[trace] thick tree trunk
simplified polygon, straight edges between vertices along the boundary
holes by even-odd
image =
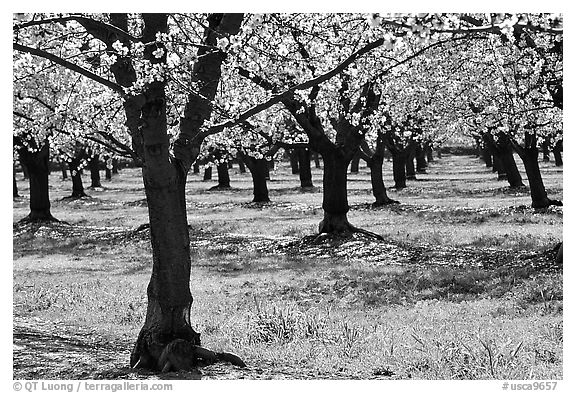
[[[543,158],[543,162],[549,162],[550,160],[550,138],[549,136],[545,136],[543,140],[541,145]]]
[[[212,179],[212,167],[210,166],[205,168],[203,177],[203,181],[208,181]]]
[[[319,156],[320,155],[316,152],[313,153],[313,158],[315,165],[316,170],[321,168],[321,165]]]
[[[360,154],[356,154],[351,161],[350,166],[350,173],[357,173],[359,172]]]
[[[491,154],[489,149],[485,146],[481,148],[481,157],[484,162],[485,162],[485,166],[488,168],[493,167],[493,165],[492,154]]]
[[[100,162],[99,157],[98,155],[94,155],[89,161],[89,167],[91,175],[91,188],[95,188],[102,187],[101,183],[100,172],[99,165],[100,167]]]
[[[243,159],[251,174],[253,182],[253,198],[252,202],[263,203],[270,202],[268,189],[267,186],[268,164],[265,158],[257,159],[247,156],[243,158]]]
[[[62,175],[62,180],[67,180],[68,178],[67,170],[66,165],[63,161],[59,160],[58,161],[59,165]]]
[[[237,161],[238,159],[239,173],[246,173],[246,166],[242,157],[238,156]]]
[[[417,143],[415,152],[416,156],[416,169],[417,173],[426,173],[427,164],[426,157],[424,150],[420,144],[418,144]]]
[[[376,149],[376,151],[368,162],[368,166],[370,170],[372,190],[375,198],[374,206],[380,206],[399,203],[397,201],[393,200],[388,197],[386,188],[383,179],[383,170],[384,152],[385,150],[383,144],[378,143]]]
[[[20,160],[27,168],[29,176],[30,196],[30,213],[24,220],[37,221],[52,221],[56,220],[52,215],[50,210],[49,189],[49,142],[46,140],[41,148],[34,153],[30,152],[26,149],[20,149]]]
[[[18,187],[17,184],[15,175],[13,172],[13,198],[15,198],[19,197]]]
[[[228,162],[223,162],[225,163],[218,164],[217,167],[218,181],[218,185],[212,188],[213,189],[229,189],[231,188],[230,184],[230,180]]]
[[[532,207],[536,209],[549,207],[551,205],[562,205],[562,202],[549,199],[541,175],[538,159],[538,154],[537,139],[535,135],[526,131],[525,136],[524,145],[523,149],[519,144],[514,143],[515,148],[523,162],[529,182],[530,191],[532,203]]]
[[[297,149],[299,175],[301,186],[304,189],[313,187],[311,168],[311,154],[310,149],[302,148]]]
[[[523,160],[524,165],[529,182],[532,205],[533,208],[545,208],[550,206],[551,202],[547,195],[539,167],[538,160],[538,153],[537,149],[525,149],[525,154]]]
[[[417,180],[416,178],[416,174],[414,162],[415,156],[415,146],[412,144],[407,147],[406,162],[406,179],[409,180]]]
[[[131,366],[138,365],[145,368],[161,369],[165,366],[160,363],[161,354],[168,344],[177,339],[182,339],[196,345],[200,345],[200,336],[192,328],[190,322],[190,308],[193,300],[190,291],[190,243],[186,211],[185,190],[187,170],[182,170],[178,163],[172,163],[169,150],[170,140],[167,132],[166,99],[163,82],[154,81],[148,86],[144,104],[141,110],[143,147],[142,145],[143,163],[142,173],[148,208],[153,261],[152,273],[147,292],[148,300],[146,318],[131,356]],[[157,32],[167,32],[167,14],[145,14],[144,42],[154,42]],[[145,56],[155,62],[162,61],[152,56],[153,47],[146,47]]]
[[[71,198],[79,198],[86,197],[87,195],[84,190],[81,173],[79,168],[81,159],[77,158],[72,158],[68,164],[72,179],[72,191]]]
[[[117,174],[119,173],[119,169],[118,160],[117,158],[113,158],[112,161],[112,172],[113,174]]]
[[[392,153],[393,168],[394,188],[399,189],[406,188],[406,153],[403,151],[396,153]]]
[[[193,330],[190,323],[190,309],[193,300],[190,291],[190,278],[191,266],[189,236],[186,211],[185,190],[187,172],[197,156],[197,146],[193,144],[189,150],[186,141],[199,130],[204,120],[210,116],[211,110],[209,103],[214,97],[220,77],[220,66],[224,57],[221,52],[201,48],[193,70],[199,81],[199,90],[202,100],[195,96],[190,96],[179,125],[181,133],[174,150],[175,163],[170,156],[170,140],[167,129],[165,82],[155,81],[148,85],[141,110],[141,125],[143,161],[143,177],[149,213],[153,263],[152,274],[148,288],[148,304],[146,318],[131,356],[131,366],[139,365],[145,368],[168,371],[181,368],[166,358],[166,353],[176,356],[200,350],[194,345],[200,345],[200,335]],[[210,14],[203,42],[209,47],[216,45],[216,38],[222,35],[235,34],[239,29],[243,14]],[[143,42],[155,42],[157,32],[168,33],[167,14],[143,14],[144,23]],[[157,42],[144,50],[144,57],[154,63],[166,62],[165,54],[159,59],[152,53],[161,43]],[[203,349],[204,354],[209,353],[211,362],[219,361],[219,354]],[[187,371],[196,365],[195,359],[185,361]],[[224,31],[218,32],[220,26]]]
[[[500,136],[500,141],[497,145],[496,149],[500,152],[500,156],[501,164],[506,174],[507,179],[511,188],[524,187],[521,176],[519,172],[514,158],[512,146],[507,136]]]
[[[555,145],[553,149],[553,153],[555,161],[555,165],[558,166],[563,166],[562,152],[563,148],[563,142],[564,141],[560,140]]]
[[[193,172],[194,174],[198,174],[200,171],[200,167],[199,163],[195,162],[193,165]]]
[[[351,232],[352,228],[351,224],[347,221],[347,213],[349,210],[347,195],[347,171],[350,160],[345,157],[337,151],[325,152],[322,154],[324,163],[323,180],[323,201],[322,205],[324,212],[324,217],[319,226],[319,233],[336,233]]]
[[[107,181],[111,181],[112,179],[112,173],[111,168],[110,170],[107,166],[105,169],[105,178]]]
[[[297,149],[291,149],[289,153],[289,158],[291,169],[291,173],[294,174],[298,174],[300,170],[299,167],[298,163],[299,163],[298,157],[298,153]]]

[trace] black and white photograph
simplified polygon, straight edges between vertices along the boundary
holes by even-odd
[[[565,367],[563,288],[563,74],[564,14],[552,12],[291,12],[12,13],[12,145],[13,159],[12,252],[12,391],[188,391],[195,380],[369,381],[372,391],[402,391],[410,381],[475,381],[489,391],[563,391],[570,376]],[[417,391],[436,391],[425,383]]]

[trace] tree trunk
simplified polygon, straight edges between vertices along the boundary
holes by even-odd
[[[421,145],[421,144],[417,143],[416,146],[415,155],[416,153],[416,169],[417,173],[426,173],[426,169],[428,165],[426,159],[426,155],[424,150]]]
[[[89,161],[89,167],[91,175],[91,188],[95,188],[102,187],[101,182],[99,167],[100,165],[99,157],[98,155],[94,155]]]
[[[200,82],[199,93],[204,101],[200,101],[196,96],[190,96],[180,122],[181,139],[174,149],[174,162],[170,153],[170,140],[167,127],[165,81],[154,81],[148,85],[141,110],[141,126],[143,161],[143,177],[148,205],[153,259],[152,275],[148,287],[148,304],[146,318],[131,356],[130,364],[158,370],[171,369],[170,361],[163,362],[162,354],[169,348],[191,349],[200,344],[200,335],[193,330],[190,323],[190,310],[193,299],[190,292],[190,276],[191,270],[190,243],[186,211],[185,189],[187,172],[197,157],[196,144],[190,149],[180,143],[189,139],[190,135],[198,132],[205,119],[210,117],[211,111],[210,101],[214,98],[220,77],[220,65],[224,58],[221,52],[200,47],[193,72]],[[242,20],[242,14],[209,14],[203,42],[209,47],[214,47],[220,35],[237,34]],[[144,51],[145,58],[154,64],[166,61],[165,50],[160,59],[152,54],[157,47],[163,48],[163,44],[156,41],[157,32],[168,33],[167,14],[143,14],[145,28],[142,35],[142,42],[156,42],[154,46],[147,46]],[[212,354],[215,362],[218,358],[218,354],[205,350]],[[191,359],[187,364],[190,368],[195,364]],[[228,25],[233,25],[236,32],[231,32]],[[176,343],[185,343],[184,347],[176,347]],[[218,32],[220,26],[224,31]]]
[[[506,172],[503,164],[501,155],[497,153],[495,153],[493,157],[493,167],[492,172],[497,172],[498,176],[497,179],[500,180],[507,180],[507,174]]]
[[[67,180],[68,178],[67,170],[66,165],[63,161],[59,160],[58,161],[62,175],[62,180]]]
[[[523,187],[524,185],[516,164],[513,153],[512,145],[508,136],[503,134],[501,134],[498,142],[496,148],[500,154],[501,165],[506,173],[507,179],[511,188]]]
[[[200,345],[200,336],[192,328],[190,322],[190,308],[193,300],[190,291],[190,274],[191,270],[190,243],[186,211],[185,189],[187,171],[170,159],[170,140],[167,130],[165,82],[155,81],[148,85],[144,104],[141,109],[141,125],[143,164],[142,173],[148,208],[153,261],[152,272],[147,291],[148,299],[146,318],[131,356],[130,365],[153,369],[162,369],[163,365],[159,362],[162,352],[168,344],[177,339],[182,339],[196,345]],[[154,42],[157,32],[167,32],[167,14],[144,14],[145,26],[143,37],[143,42]],[[155,58],[152,54],[156,46],[145,48],[145,56],[154,63],[164,60]]]
[[[545,208],[550,206],[550,200],[547,195],[539,167],[538,160],[538,149],[526,149],[525,156],[522,158],[529,184],[532,203],[532,208]]]
[[[111,181],[112,179],[112,173],[111,168],[110,170],[107,166],[105,169],[105,178],[107,181]]]
[[[550,160],[550,138],[551,137],[547,136],[545,138],[544,136],[541,146],[542,148],[543,162],[549,162]]]
[[[72,158],[68,164],[72,179],[72,191],[71,198],[77,198],[86,197],[87,195],[84,190],[81,173],[79,168],[81,160],[78,158]]]
[[[299,176],[302,189],[314,187],[313,186],[311,168],[311,154],[310,149],[302,148],[297,149]]]
[[[29,176],[30,196],[30,212],[25,220],[36,221],[52,221],[56,220],[52,215],[50,211],[49,188],[49,142],[46,140],[41,148],[34,153],[30,152],[25,148],[20,149],[20,159],[23,166],[26,166]]]
[[[113,174],[117,174],[119,173],[119,169],[118,160],[117,158],[113,158],[112,161],[112,172]]]
[[[482,159],[485,163],[485,165],[488,169],[489,168],[493,166],[493,164],[492,156],[489,149],[485,146],[481,148],[481,155]]]
[[[19,197],[18,187],[17,184],[15,175],[13,172],[13,198],[15,198]]]
[[[194,174],[198,174],[200,171],[200,167],[199,163],[195,162],[193,165],[193,172]]]
[[[203,177],[203,181],[208,181],[212,179],[212,167],[210,166],[205,168]]]
[[[299,167],[298,162],[299,164],[297,149],[291,149],[289,153],[289,157],[291,169],[291,173],[294,174],[298,174],[300,170]]]
[[[263,203],[270,202],[268,189],[267,186],[268,164],[265,158],[260,159],[256,159],[252,157],[246,156],[241,159],[244,161],[250,172],[252,177],[253,183],[253,198],[252,202]]]
[[[563,148],[563,141],[561,140],[554,145],[553,152],[554,157],[556,166],[563,166],[562,152]]]
[[[536,209],[549,207],[551,205],[562,205],[561,201],[551,200],[549,199],[541,176],[538,159],[538,154],[537,139],[535,135],[529,132],[525,132],[525,141],[523,149],[519,144],[514,143],[514,147],[518,153],[524,165],[528,179],[532,203],[532,207]]]
[[[224,162],[217,165],[218,183],[219,184],[211,189],[229,189],[231,188],[230,184],[230,180],[228,163]]]
[[[314,152],[313,155],[313,159],[315,164],[315,168],[318,169],[322,168],[321,167],[319,155],[317,152]]]
[[[242,173],[246,173],[246,166],[244,162],[244,161],[241,156],[238,156],[237,159],[238,161],[239,171],[242,175]]]
[[[405,151],[401,151],[403,152],[392,153],[393,168],[394,188],[399,189],[406,188],[406,155]]]
[[[375,198],[374,206],[380,206],[398,203],[398,201],[393,200],[388,197],[386,188],[383,179],[384,146],[379,139],[374,153],[368,162],[368,166],[370,170],[372,190]]]
[[[360,154],[356,154],[351,161],[350,168],[350,173],[357,173],[359,172]]]
[[[319,233],[335,233],[350,232],[352,228],[351,224],[347,221],[347,213],[349,210],[347,195],[347,172],[350,160],[336,150],[335,151],[322,153],[324,165],[323,178],[323,201],[322,205],[324,212],[324,217],[319,226]]]
[[[412,143],[407,147],[406,164],[406,179],[409,180],[417,180],[416,177],[415,167],[414,163],[415,155],[415,147]]]

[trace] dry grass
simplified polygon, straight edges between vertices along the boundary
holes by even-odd
[[[261,207],[251,205],[251,176],[232,173],[232,191],[205,192],[211,185],[192,175],[188,187],[189,220],[191,225],[215,236],[237,234],[237,242],[208,242],[194,248],[191,287],[193,295],[192,321],[207,346],[238,352],[252,367],[265,367],[295,378],[327,378],[510,379],[562,379],[562,273],[511,268],[493,269],[429,266],[423,263],[411,265],[376,265],[363,260],[275,253],[273,249],[249,248],[263,237],[273,242],[292,240],[314,233],[321,216],[321,193],[299,193],[297,178],[281,165],[270,183],[272,205]],[[366,167],[350,179],[351,222],[384,235],[388,241],[430,247],[447,246],[517,250],[539,250],[549,248],[562,237],[562,209],[537,214],[517,206],[530,204],[527,191],[518,196],[502,191],[505,184],[492,179],[496,177],[473,158],[449,156],[437,162],[405,190],[388,192],[403,203],[397,207],[373,210],[366,207],[371,201]],[[134,340],[142,323],[146,307],[145,290],[149,276],[151,259],[146,240],[125,242],[120,246],[93,238],[87,235],[55,241],[47,237],[20,236],[14,240],[14,314],[25,318],[36,317],[80,327],[89,326],[110,337],[127,342]],[[70,192],[70,185],[52,174],[53,215],[75,225],[129,229],[148,221],[137,169],[125,169],[102,191],[88,191],[93,198],[75,202],[59,201]],[[554,198],[562,197],[562,171],[543,163],[544,180]],[[14,201],[14,220],[27,214],[27,199]],[[320,186],[321,171],[314,170],[315,185]],[[26,183],[19,179],[21,194],[27,195]],[[384,173],[391,174],[389,162]]]

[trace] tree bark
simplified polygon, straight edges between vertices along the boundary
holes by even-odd
[[[391,152],[392,154],[393,168],[394,188],[400,189],[406,188],[406,154],[403,150],[398,152]]]
[[[229,189],[231,188],[230,184],[229,167],[227,162],[225,162],[217,165],[218,182],[217,186],[210,188],[213,189]]]
[[[190,308],[193,300],[189,288],[191,263],[190,254],[190,244],[186,211],[185,194],[186,177],[188,169],[171,160],[169,147],[170,141],[167,130],[165,81],[154,81],[148,86],[141,110],[141,127],[143,162],[142,173],[148,207],[153,260],[152,273],[147,292],[148,300],[146,318],[131,356],[131,365],[154,369],[164,368],[159,361],[163,350],[171,342],[177,339],[183,339],[195,345],[200,345],[200,336],[192,329],[190,321]],[[168,32],[167,14],[144,14],[145,27],[143,34],[143,42],[154,42],[157,32]],[[145,57],[154,63],[165,62],[165,55],[158,59],[151,54],[159,44],[145,48]]]
[[[100,167],[99,169],[100,164],[99,155],[95,154],[89,161],[89,166],[91,177],[91,188],[95,188],[102,187],[101,183],[100,172]]]
[[[563,140],[559,140],[554,146],[553,151],[553,153],[555,161],[555,166],[563,166],[563,160],[562,156],[563,146]]]
[[[526,131],[524,141],[524,147],[513,141],[512,142],[514,148],[521,158],[525,168],[529,183],[531,198],[532,201],[531,206],[536,209],[545,208],[549,207],[551,205],[562,205],[562,202],[549,199],[541,175],[538,159],[538,154],[537,139],[535,135]]]
[[[117,158],[113,158],[112,161],[112,172],[113,174],[117,174],[119,173],[119,169],[118,160]]]
[[[316,170],[321,168],[321,165],[319,156],[320,155],[316,152],[313,153],[313,158],[315,165]]]
[[[203,177],[203,181],[208,181],[212,179],[212,167],[210,166],[205,168]]]
[[[324,217],[319,226],[319,233],[335,233],[350,232],[351,226],[347,219],[347,213],[349,210],[347,195],[347,172],[349,163],[351,160],[336,150],[334,152],[322,152],[324,165],[323,180],[323,201],[322,205],[324,212]]]
[[[291,168],[291,173],[294,174],[299,174],[300,169],[298,164],[299,164],[298,154],[297,149],[293,149],[289,151],[289,160]]]
[[[383,165],[385,148],[381,138],[378,138],[375,151],[367,161],[368,166],[370,170],[372,190],[375,201],[372,206],[380,206],[399,203],[398,201],[390,199],[387,194],[387,191],[383,179]]]
[[[79,168],[81,162],[80,158],[75,157],[70,159],[68,163],[69,169],[71,174],[72,182],[72,191],[71,198],[79,198],[86,197],[87,195],[84,190],[84,186],[83,185],[81,172]]]
[[[256,159],[247,155],[243,155],[242,159],[250,171],[253,182],[253,198],[252,202],[263,203],[270,202],[268,189],[267,186],[268,164],[265,158],[260,159]]]
[[[21,163],[26,166],[29,175],[30,197],[30,214],[24,219],[28,221],[53,221],[57,220],[52,215],[50,210],[49,187],[49,143],[46,139],[42,146],[35,152],[31,152],[24,148],[19,149]]]
[[[246,166],[243,159],[239,154],[237,158],[239,169],[239,173],[246,173]]]
[[[309,149],[303,148],[299,148],[294,150],[298,151],[297,152],[299,172],[299,176],[301,187],[302,189],[311,188],[313,187],[311,168],[311,153]]]
[[[198,174],[200,171],[200,167],[199,163],[195,162],[193,165],[193,172],[194,174]]]
[[[350,173],[357,173],[359,172],[360,154],[356,154],[351,161],[350,166]]]
[[[420,143],[418,143],[417,142],[415,151],[416,159],[416,169],[417,173],[426,173],[426,169],[428,165],[426,159],[426,155],[424,150]]]
[[[488,168],[493,167],[493,164],[492,155],[489,150],[486,146],[482,146],[484,147],[481,147],[481,156],[483,161],[485,162],[485,166]]]
[[[517,167],[513,154],[513,150],[510,137],[503,133],[499,133],[499,140],[495,147],[500,154],[500,158],[501,162],[503,168],[506,173],[507,179],[509,183],[510,188],[516,188],[524,186],[522,179]]]
[[[15,175],[13,172],[13,198],[15,198],[19,197],[18,187],[17,184]]]
[[[68,178],[67,170],[66,165],[63,161],[59,160],[58,159],[58,163],[62,174],[62,180],[67,180]]]
[[[549,137],[548,135],[544,137],[541,145],[543,158],[543,162],[549,162],[550,160],[550,135]]]
[[[417,180],[416,177],[415,167],[414,163],[415,155],[415,146],[413,142],[408,145],[407,149],[406,160],[405,158],[406,166],[406,179],[409,180]]]

